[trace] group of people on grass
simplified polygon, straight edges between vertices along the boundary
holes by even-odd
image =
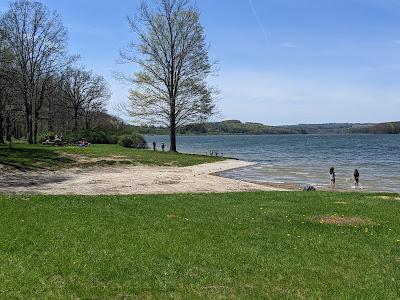
[[[48,145],[57,145],[59,146],[64,145],[65,141],[64,135],[62,134],[58,135],[57,133],[54,137],[54,139],[51,137],[47,135],[45,137],[45,142],[44,140],[43,144]]]
[[[91,145],[86,138],[82,138],[78,143],[78,146],[81,148],[85,148]]]
[[[334,167],[333,166],[330,170],[330,186],[335,187],[336,187],[336,175]],[[353,172],[354,186],[356,188],[360,187],[359,186],[360,178],[360,174],[358,170],[359,169],[355,169],[354,174]]]
[[[56,134],[53,141],[51,139],[48,135],[46,135],[45,140],[45,142],[49,143],[50,142],[64,142],[65,140],[64,136],[63,134],[57,135],[59,134]]]
[[[66,142],[63,134],[56,134],[53,140],[51,136],[46,135],[45,139],[45,143],[44,141],[43,144],[50,145],[54,145],[61,146],[66,144]],[[86,138],[82,138],[78,141],[77,145],[81,148],[85,148],[91,145]]]

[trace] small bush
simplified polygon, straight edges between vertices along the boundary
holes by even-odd
[[[146,149],[147,149],[147,143],[145,139],[142,135],[138,134],[133,134],[129,135],[124,135],[119,138],[118,144],[123,147],[127,148]]]

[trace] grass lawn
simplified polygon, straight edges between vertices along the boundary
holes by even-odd
[[[76,165],[73,158],[65,156],[64,153],[76,155],[81,155],[96,158],[101,158],[103,159],[94,164],[115,164],[119,162],[112,159],[116,157],[120,159],[119,163],[130,164],[138,164],[164,166],[170,165],[175,166],[187,166],[218,161],[223,160],[219,158],[198,155],[178,154],[166,152],[155,152],[147,150],[140,150],[124,148],[118,145],[93,145],[87,148],[80,148],[75,146],[63,147],[62,148],[56,147],[37,145],[15,144],[10,151],[6,145],[0,145],[0,164],[8,168],[15,168],[24,170],[35,169],[41,169],[67,167]]]
[[[240,193],[230,194],[150,196],[86,197],[0,196],[0,298],[76,298],[91,299],[124,298],[273,298],[398,299],[400,295],[400,197],[393,195],[380,197],[369,194],[301,193]],[[325,223],[332,221],[351,225]]]

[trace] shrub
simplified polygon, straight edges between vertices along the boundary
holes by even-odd
[[[118,144],[123,147],[127,148],[146,149],[147,149],[147,143],[145,139],[142,135],[138,134],[133,134],[129,135],[124,135],[119,138]]]

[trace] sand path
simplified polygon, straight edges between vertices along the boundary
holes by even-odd
[[[0,175],[0,193],[4,194],[13,193],[20,193],[52,195],[120,195],[143,194],[158,194],[220,192],[253,191],[274,191],[282,189],[234,180],[220,177],[213,174],[231,169],[246,167],[252,165],[252,163],[234,160],[228,160],[220,162],[182,168],[178,167],[132,166],[96,167],[85,169],[72,169],[50,172],[5,173]]]

